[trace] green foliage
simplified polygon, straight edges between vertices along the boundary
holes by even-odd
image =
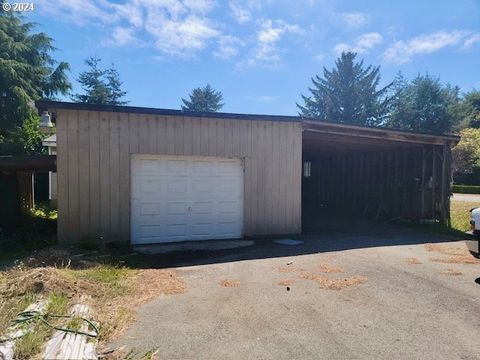
[[[355,62],[357,54],[352,52],[343,52],[335,63],[335,68],[330,71],[323,67],[323,79],[317,75],[312,79],[313,87],[309,88],[311,95],[307,96],[301,95],[305,105],[298,105],[300,116],[345,124],[373,126],[381,124],[387,115],[390,101],[387,92],[391,85],[378,89],[380,78],[380,67],[364,66],[363,61]]]
[[[448,84],[442,84],[438,78],[434,78],[428,75],[419,75],[410,81],[405,80],[400,74],[394,83],[394,93],[391,112],[386,125],[393,128],[420,132],[424,132],[440,134],[449,132],[459,120],[457,114],[454,110],[459,103],[459,89]]]
[[[101,59],[97,57],[91,57],[84,62],[88,66],[88,70],[80,73],[78,80],[82,87],[84,94],[76,94],[72,96],[72,100],[84,103],[108,105],[124,105],[128,103],[128,101],[120,100],[128,93],[121,89],[122,85],[118,71],[112,67],[107,69],[100,68]]]
[[[208,83],[204,88],[195,88],[189,95],[189,100],[184,99],[182,98],[183,105],[181,106],[183,111],[198,112],[217,112],[224,106],[222,93],[213,89]]]
[[[53,40],[44,33],[32,33],[35,23],[25,22],[24,18],[12,12],[0,12],[0,154],[14,154],[35,153],[41,150],[40,142],[41,137],[38,131],[38,119],[31,105],[33,101],[43,98],[50,98],[59,93],[66,94],[71,87],[66,74],[70,66],[64,62],[57,63],[50,54],[54,51]]]
[[[473,194],[480,194],[480,186],[476,185],[452,185],[452,190],[454,193]]]
[[[0,134],[0,155],[10,155],[33,154],[37,154],[45,152],[45,150],[41,144],[43,137],[39,130],[40,117],[32,111],[24,119],[23,124],[16,126],[12,129],[9,129]]]
[[[474,173],[476,169],[480,169],[480,129],[466,128],[460,132],[461,140],[452,150],[453,168],[453,173],[457,175],[460,174],[470,174]]]
[[[454,126],[454,130],[459,131],[462,129],[469,127],[480,128],[480,91],[476,90],[472,90],[464,95],[462,101],[454,107],[451,110],[460,121]]]
[[[65,75],[69,68],[68,64],[63,62],[57,63],[50,55],[55,49],[53,45],[53,40],[44,33],[32,33],[35,24],[28,22],[24,22],[23,18],[12,12],[0,12],[0,105],[2,109],[0,123],[0,128],[6,129],[22,124],[22,120],[29,114],[28,102],[45,97],[50,97],[57,93],[66,94],[71,86]]]

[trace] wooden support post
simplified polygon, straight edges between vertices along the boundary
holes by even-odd
[[[436,150],[434,144],[432,147],[432,200],[432,210],[431,217],[435,219],[435,214],[436,194]]]
[[[425,193],[426,163],[426,157],[427,153],[425,148],[423,145],[422,150],[422,164],[421,185],[421,218],[425,218]]]
[[[441,197],[442,203],[442,220],[443,224],[447,224],[447,211],[448,211],[446,202],[447,202],[446,190],[447,174],[446,169],[447,171],[447,146],[445,145],[443,146],[442,161],[442,182],[441,189],[442,193]]]

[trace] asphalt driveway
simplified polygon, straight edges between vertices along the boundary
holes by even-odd
[[[253,247],[212,254],[199,254],[189,260],[184,257],[169,260],[187,284],[187,291],[180,295],[163,296],[140,308],[136,322],[113,346],[125,345],[139,353],[158,348],[160,359],[414,359],[480,359],[480,286],[474,280],[480,276],[480,262],[466,253],[464,244],[437,236],[394,227],[383,227],[361,233],[328,234],[307,237],[304,244],[293,246],[280,245],[267,241],[259,242]]]

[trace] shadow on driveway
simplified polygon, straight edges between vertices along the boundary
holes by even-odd
[[[322,221],[317,220],[316,224],[310,223],[307,228],[308,232],[304,234],[295,236],[287,236],[282,238],[297,239],[303,240],[302,244],[293,246],[276,244],[273,239],[255,239],[253,246],[224,250],[207,250],[185,251],[163,254],[144,254],[134,253],[121,258],[127,266],[138,268],[163,268],[189,266],[240,261],[257,259],[294,256],[364,248],[404,245],[411,245],[427,243],[454,241],[459,239],[452,236],[425,232],[409,229],[401,226],[357,219],[347,219],[343,220],[336,217],[324,217]]]

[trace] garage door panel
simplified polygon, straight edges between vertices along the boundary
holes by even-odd
[[[172,156],[132,155],[132,211],[131,224],[132,242],[137,244],[193,240],[201,240],[242,237],[243,228],[243,170],[241,161],[237,159],[202,157]]]
[[[171,215],[183,215],[183,216],[187,215],[188,210],[188,206],[189,207],[187,202],[167,202],[166,205],[166,215],[170,216]]]
[[[138,215],[143,216],[149,215],[151,216],[160,215],[161,211],[160,209],[161,205],[157,203],[140,203],[140,210],[139,208],[140,214]]]
[[[169,178],[166,180],[167,184],[167,188],[166,189],[168,194],[174,194],[176,195],[174,196],[183,195],[187,192],[189,187],[189,183],[188,179],[174,177],[176,178]]]

